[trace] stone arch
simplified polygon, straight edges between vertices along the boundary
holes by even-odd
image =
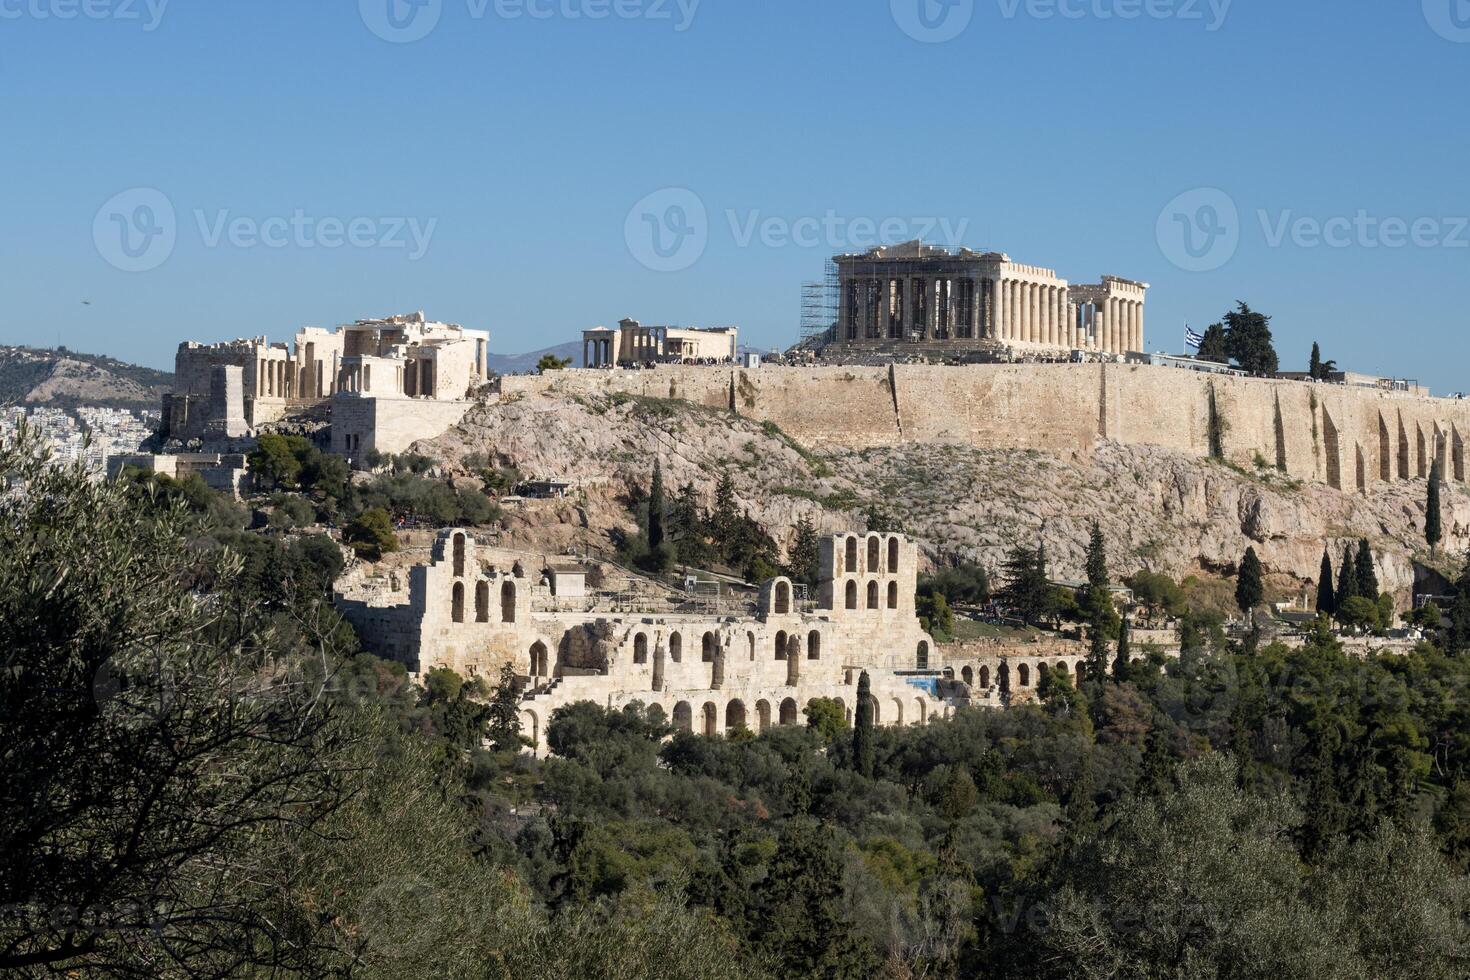
[[[888,541],[888,566],[887,570],[889,574],[897,574],[899,563],[899,542],[897,537],[891,536]]]
[[[648,639],[645,633],[639,632],[634,639],[633,663],[641,665],[646,663],[648,658]]]
[[[915,698],[915,724],[924,724],[927,720],[927,706],[924,698]]]
[[[897,582],[889,582],[887,589],[887,607],[890,611],[898,609],[899,592]]]
[[[778,661],[785,661],[787,652],[787,636],[786,631],[782,630],[776,634],[774,642],[774,659]]]
[[[929,666],[929,646],[927,640],[920,640],[917,647],[916,664],[917,669],[923,670],[927,670]]]
[[[457,531],[453,536],[453,555],[454,577],[459,578],[465,575],[465,555],[466,551],[465,540],[465,534]]]
[[[867,583],[867,609],[874,610],[879,608],[879,586],[878,581],[874,580]]]
[[[475,598],[475,618],[478,623],[489,623],[489,611],[490,603],[488,582],[482,580],[476,583]]]
[[[821,634],[819,630],[812,629],[808,634],[807,647],[807,659],[812,660],[819,660],[821,653]]]
[[[452,588],[452,622],[462,624],[465,620],[465,595],[464,582],[455,582]]]
[[[747,713],[744,703],[739,699],[734,699],[727,703],[726,712],[725,727],[727,732],[747,728]]]
[[[703,708],[701,734],[711,737],[719,733],[719,712],[717,706],[712,702],[706,702]]]
[[[719,647],[718,640],[713,632],[708,631],[703,634],[701,642],[701,661],[705,663],[714,663],[719,653]]]
[[[846,583],[845,592],[845,607],[849,610],[856,610],[858,607],[858,587],[855,581],[850,580]]]
[[[872,718],[872,722],[875,727],[881,724],[881,711],[879,699],[870,695],[868,699],[871,708]]]
[[[962,668],[961,674],[961,678],[964,684],[968,686],[973,686],[974,680],[974,670],[967,665]]]
[[[1030,686],[1030,668],[1028,664],[1022,663],[1018,665],[1017,674],[1020,687],[1026,687]]]
[[[997,668],[997,685],[1002,696],[1008,696],[1011,688],[1010,683],[1010,667],[1008,662],[1003,661]]]
[[[748,643],[748,659],[752,662],[756,660],[757,654],[757,641],[754,631],[748,631],[747,635]]]
[[[686,701],[680,701],[675,706],[673,712],[673,724],[676,730],[687,732],[692,732],[693,728],[692,721],[692,709],[690,703]]]
[[[516,622],[516,587],[514,582],[507,580],[502,584],[501,593],[501,619],[503,623],[512,624]]]
[[[1086,665],[1080,660],[1075,664],[1074,671],[1076,682],[1080,684],[1086,677]]]
[[[791,613],[791,585],[783,579],[775,584],[774,593],[773,610],[776,615],[783,615]]]
[[[846,539],[844,570],[848,574],[855,574],[858,570],[858,549],[857,540],[854,536]]]
[[[541,745],[540,728],[540,719],[535,711],[527,709],[520,712],[520,718],[522,734],[531,742],[534,750],[539,751]]]
[[[990,681],[990,670],[988,666],[982,665],[979,672],[979,686],[983,689],[987,689],[991,686]]]
[[[771,715],[771,705],[769,701],[765,699],[761,699],[756,702],[756,713],[758,732],[763,733],[771,727],[772,716]]]
[[[881,573],[880,554],[880,542],[878,537],[875,535],[869,537],[867,541],[867,571],[872,574]]]
[[[904,708],[902,700],[896,697],[892,699],[893,707],[893,716],[892,725],[901,727],[904,723]]]
[[[1065,660],[1056,662],[1054,669],[1060,674],[1066,676],[1070,676],[1069,669],[1067,662]]]
[[[1382,481],[1387,482],[1392,480],[1392,456],[1390,435],[1385,419],[1380,411],[1378,418],[1379,442],[1378,456],[1379,462],[1379,477]]]
[[[801,660],[800,637],[792,633],[787,642],[787,654],[786,658],[787,668],[787,686],[797,686],[800,678]]]
[[[678,630],[670,633],[668,641],[669,659],[676,664],[682,662],[682,637]]]
[[[795,699],[788,697],[783,700],[779,706],[778,723],[783,726],[798,724],[799,710]]]
[[[533,677],[541,678],[550,676],[549,652],[546,644],[537,639],[530,649],[531,673]]]

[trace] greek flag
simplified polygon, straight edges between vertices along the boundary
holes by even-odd
[[[1188,347],[1193,350],[1198,350],[1202,344],[1204,338],[1202,335],[1194,331],[1186,324],[1185,333],[1186,331],[1186,342]]]

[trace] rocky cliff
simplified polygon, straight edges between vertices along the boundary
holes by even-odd
[[[415,449],[459,469],[470,454],[481,454],[532,476],[573,478],[583,489],[577,500],[552,504],[511,522],[511,535],[529,545],[560,550],[600,541],[610,529],[630,524],[625,499],[629,484],[646,484],[655,454],[662,459],[669,486],[692,482],[708,498],[721,472],[730,471],[744,506],[784,544],[799,517],[808,516],[827,532],[862,527],[870,507],[885,512],[917,539],[931,560],[968,558],[997,569],[1013,544],[1045,541],[1054,576],[1081,578],[1090,523],[1097,519],[1107,539],[1113,570],[1120,576],[1144,567],[1176,576],[1231,573],[1247,546],[1255,547],[1279,592],[1315,581],[1324,544],[1339,556],[1346,541],[1369,538],[1379,558],[1381,583],[1406,599],[1412,582],[1412,558],[1428,556],[1422,535],[1424,480],[1370,484],[1367,496],[1287,479],[1273,469],[1246,470],[1162,448],[1098,442],[1087,450],[1050,453],[1037,450],[981,450],[951,445],[916,444],[859,450],[798,443],[773,426],[686,402],[616,395],[542,393],[479,406],[445,436],[416,444]],[[1444,551],[1455,555],[1470,545],[1470,496],[1459,486],[1444,487]]]

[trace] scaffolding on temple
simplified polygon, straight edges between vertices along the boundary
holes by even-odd
[[[829,258],[825,264],[823,280],[803,283],[801,289],[800,341],[798,346],[805,348],[819,348],[834,339],[838,318],[840,287],[839,271],[835,262]]]

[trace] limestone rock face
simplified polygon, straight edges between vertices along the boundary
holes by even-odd
[[[989,450],[927,443],[864,449],[798,444],[775,428],[715,409],[657,399],[541,393],[478,406],[447,434],[413,447],[462,473],[462,460],[477,452],[531,476],[568,478],[580,484],[574,499],[530,503],[507,516],[507,537],[517,546],[564,552],[608,547],[610,531],[633,528],[626,497],[632,484],[646,488],[655,456],[661,459],[669,492],[691,483],[708,506],[721,473],[732,474],[740,504],[784,546],[801,516],[810,517],[824,534],[864,527],[868,510],[877,509],[918,540],[930,560],[970,559],[997,570],[1009,547],[1044,541],[1055,577],[1082,578],[1090,523],[1099,521],[1107,541],[1111,567],[1118,578],[1144,567],[1179,577],[1203,572],[1230,575],[1247,547],[1254,546],[1274,584],[1285,587],[1315,582],[1324,544],[1337,564],[1345,543],[1367,537],[1375,550],[1382,587],[1406,600],[1412,581],[1411,559],[1428,555],[1423,539],[1425,480],[1371,483],[1368,496],[1290,480],[1272,469],[1247,471],[1162,448],[1099,442],[1087,451]],[[1443,487],[1444,554],[1470,548],[1470,495],[1457,485]]]

